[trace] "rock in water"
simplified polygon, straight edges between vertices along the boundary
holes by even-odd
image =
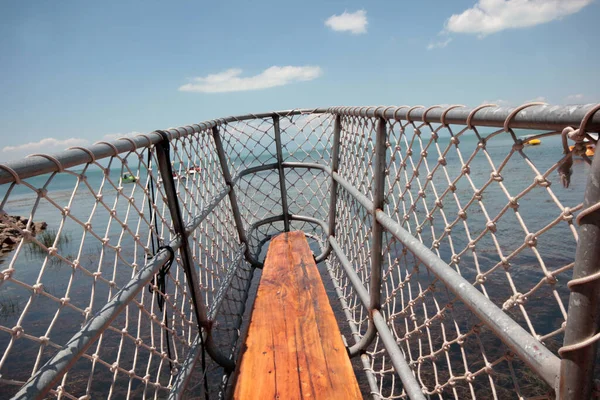
[[[23,231],[29,222],[29,219],[24,217],[4,215],[0,224],[0,256],[11,252],[23,236]],[[31,234],[34,236],[42,231],[47,229],[47,222],[37,222],[31,221],[30,228]]]
[[[47,229],[47,223],[45,222],[34,222],[33,225],[33,230],[36,232],[40,232]]]

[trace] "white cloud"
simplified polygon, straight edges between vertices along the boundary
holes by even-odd
[[[31,154],[39,153],[44,154],[50,154],[59,152],[68,149],[69,147],[80,146],[87,147],[93,143],[89,140],[78,138],[58,139],[50,137],[42,139],[36,142],[32,142],[11,146],[6,146],[2,148],[2,161],[9,161],[21,159]],[[133,131],[128,133],[107,134],[92,142],[101,141],[112,141],[124,137],[134,137],[142,132]]]
[[[543,96],[537,96],[537,97],[530,99],[526,101],[525,102],[525,103],[536,102],[545,102],[547,101],[545,97]]]
[[[180,91],[192,92],[211,93],[257,90],[286,85],[295,82],[312,80],[322,75],[322,71],[320,67],[316,66],[272,66],[257,75],[248,77],[240,77],[242,70],[235,68],[229,69],[219,73],[207,75],[206,77],[197,77],[192,79],[192,82],[184,85],[179,88]]]
[[[508,100],[502,99],[489,100],[485,100],[480,104],[494,104],[501,107],[515,107],[515,106],[527,103],[534,102],[547,102],[546,98],[542,96],[540,96],[524,101],[519,100],[519,101]]]
[[[125,137],[134,137],[137,135],[142,134],[142,132],[134,131],[123,134],[124,133],[121,133],[107,134],[103,136],[102,141],[111,141],[119,139]]]
[[[87,140],[79,138],[58,139],[54,138],[45,138],[37,142],[31,142],[15,146],[5,146],[2,150],[3,153],[9,153],[11,159],[20,158],[26,155],[34,153],[49,153],[59,151],[74,146],[83,146],[89,143]]]
[[[565,98],[566,102],[571,103],[575,103],[584,101],[585,97],[583,94],[571,94],[573,95],[569,95]]]
[[[479,0],[475,5],[459,14],[452,15],[446,22],[446,30],[451,32],[477,34],[482,36],[508,29],[529,27],[549,22],[577,12],[586,6],[591,4],[593,0]]]
[[[497,106],[504,107],[512,106],[513,105],[511,101],[506,100],[502,99],[497,99],[495,100],[485,100],[480,104],[496,104]]]
[[[367,32],[366,27],[368,23],[365,10],[359,10],[353,13],[349,13],[345,11],[340,15],[333,15],[325,21],[325,25],[335,31],[339,31],[343,32],[348,31],[354,34],[361,34]]]
[[[428,50],[431,50],[437,48],[443,48],[447,46],[452,40],[452,38],[446,38],[448,39],[436,42],[431,42],[427,47]]]

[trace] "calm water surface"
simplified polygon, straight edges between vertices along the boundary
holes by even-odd
[[[128,235],[121,236],[122,228],[117,222],[108,225],[110,211],[96,201],[94,194],[99,191],[103,180],[103,171],[95,167],[85,172],[90,189],[82,184],[73,196],[76,177],[61,173],[54,177],[48,187],[48,197],[61,208],[70,204],[69,214],[84,223],[90,219],[91,210],[96,209],[90,223],[99,237],[110,237],[110,244],[120,243],[121,255],[110,249],[103,251],[101,241],[86,232],[71,218],[67,218],[47,199],[37,200],[33,192],[25,187],[14,187],[2,208],[10,215],[29,216],[35,206],[33,221],[46,221],[51,232],[63,227],[58,252],[68,260],[76,260],[89,271],[98,271],[121,287],[131,279],[134,269],[120,260],[144,265],[144,249]],[[14,252],[0,259],[2,270],[10,264],[16,270],[14,278],[31,285],[40,279],[46,291],[59,299],[68,291],[71,304],[96,312],[110,296],[108,285],[94,285],[94,279],[78,270],[74,272],[69,264],[34,251],[28,243],[13,260]],[[30,296],[28,289],[8,281],[0,289],[0,300],[3,306],[0,316],[0,325],[10,328],[19,323],[28,334],[37,337],[47,335],[50,322],[55,320],[50,335],[52,341],[62,345],[80,328],[83,321],[81,314],[66,307],[57,315],[57,303],[49,301],[33,301],[23,318],[19,320]],[[291,211],[326,219],[327,203],[321,194],[327,190],[323,175],[316,171],[311,173],[287,171],[288,182],[293,182],[300,178],[304,181],[304,189],[290,187]],[[538,248],[549,271],[559,268],[574,260],[575,240],[567,224],[563,223],[543,234],[538,241]],[[519,201],[521,217],[532,233],[539,230],[558,216],[560,211],[545,189],[537,187]],[[270,204],[264,211],[279,214],[272,190],[278,187],[277,176],[265,171],[240,184],[242,206],[250,212],[261,204]],[[14,343],[9,359],[0,371],[5,379],[26,380],[31,372],[31,367],[39,348],[23,340]],[[526,307],[536,312],[535,329],[542,333],[548,333],[562,322],[562,313],[550,291],[541,291]],[[552,182],[551,188],[563,205],[572,207],[582,201],[588,165],[576,160],[570,188],[566,189],[559,185],[555,171],[548,177]],[[138,224],[137,211],[106,182],[102,200],[108,207],[116,209],[122,221],[129,211],[128,227],[138,234],[142,243],[149,243],[147,226]],[[520,155],[515,155],[507,164],[502,173],[506,187],[513,196],[530,186],[535,175]],[[525,251],[513,260],[512,278],[518,287],[531,288],[540,278],[539,262],[533,252]],[[543,145],[524,149],[542,174],[561,158],[560,137],[544,138]],[[523,243],[523,232],[513,212],[509,212],[498,224],[499,244],[506,256]],[[500,258],[489,235],[478,243],[478,260],[484,271],[496,264]],[[498,185],[491,185],[484,193],[484,202],[491,217],[495,216],[507,202],[507,197]],[[489,179],[491,169],[488,160],[480,154],[470,162],[470,177],[479,188]],[[488,294],[497,304],[510,295],[505,273],[499,271],[486,287]],[[508,135],[491,140],[487,147],[495,165],[499,165],[513,142]],[[472,238],[484,228],[486,219],[480,208],[474,205],[469,208],[467,221]],[[133,197],[135,206],[147,213],[147,196],[136,185],[124,185],[124,192]],[[461,273],[472,282],[477,273],[472,256],[466,254],[461,263]],[[468,242],[464,225],[458,224],[453,232],[455,250],[464,248]],[[463,178],[457,185],[456,196],[463,205],[474,193]],[[477,144],[475,136],[461,138],[462,159],[467,159]],[[450,176],[457,176],[458,154],[452,150],[446,157]],[[117,352],[116,337],[104,339],[105,358]],[[450,222],[454,220],[458,211],[453,199],[449,197],[445,209]],[[566,304],[568,292],[564,283],[570,276],[570,271],[559,278],[563,283],[558,294]],[[43,187],[49,178],[45,175],[26,180],[37,189]],[[445,175],[437,173],[432,181],[442,192],[447,186]],[[440,247],[440,254],[448,263],[453,253],[446,240]],[[0,354],[4,352],[10,340],[8,332],[0,331]],[[422,233],[422,241],[430,247],[432,238],[429,228]],[[110,176],[116,183],[123,169],[110,169]],[[444,221],[439,215],[434,221],[434,228],[443,230]],[[432,167],[438,157],[432,147],[428,159]],[[244,191],[251,193],[248,187],[259,186],[263,192],[254,191],[244,199]],[[393,213],[394,199],[389,197],[386,206],[388,212]],[[273,161],[266,155],[251,164]],[[339,321],[345,319],[338,306],[334,304]],[[420,203],[416,210],[422,220],[425,212]],[[45,351],[41,364],[51,355],[52,351]],[[4,199],[7,190],[0,187],[0,198]],[[427,202],[431,205],[433,193],[428,193]],[[442,138],[439,145],[444,149],[447,142]],[[200,208],[207,198],[197,200]],[[0,384],[12,393],[13,388]],[[46,262],[41,278],[41,265]],[[93,286],[96,293],[90,295]]]

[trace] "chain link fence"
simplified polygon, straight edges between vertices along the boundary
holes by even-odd
[[[588,314],[597,319],[598,259],[575,259],[577,246],[598,250],[592,233],[599,196],[586,178],[600,176],[600,162],[590,162],[600,124],[599,106],[553,107],[529,103],[511,110],[494,106],[374,107],[301,110],[233,117],[68,150],[55,156],[35,155],[21,161],[0,165],[0,270],[0,393],[18,398],[225,398],[248,320],[249,308],[270,237],[286,230],[304,230],[314,252],[365,396],[384,399],[405,398],[555,398],[557,391],[570,399],[593,390],[597,326],[572,312],[583,303]]]

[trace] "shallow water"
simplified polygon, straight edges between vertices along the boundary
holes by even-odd
[[[38,200],[29,188],[17,186],[6,196],[8,187],[0,188],[0,199],[5,199],[3,210],[11,215],[29,216],[34,208],[33,221],[46,221],[50,230],[61,230],[63,239],[58,242],[58,252],[67,260],[77,259],[82,266],[91,271],[98,271],[121,287],[130,280],[136,269],[131,264],[144,265],[146,252],[140,242],[150,248],[150,240],[146,225],[138,223],[137,209],[147,212],[149,198],[137,185],[123,185],[123,193],[135,200],[129,202],[105,181],[104,171],[92,166],[85,173],[89,187],[81,183],[79,189],[74,193],[77,176],[57,173],[47,185],[48,198]],[[32,244],[25,244],[15,259],[15,251],[0,259],[2,266],[15,268],[15,278],[30,285],[43,281],[44,290],[59,299],[69,290],[70,303],[82,309],[89,308],[92,314],[100,308],[113,293],[106,285],[96,285],[94,278],[73,270],[68,263],[31,249]],[[33,303],[20,321],[20,317],[30,296],[30,290],[8,281],[0,289],[0,300],[3,305],[0,324],[9,329],[19,323],[30,336],[45,336],[51,320],[57,316],[50,336],[53,342],[62,345],[81,327],[82,315],[68,307],[57,313],[56,303],[39,301]],[[328,209],[328,181],[323,173],[313,169],[309,172],[286,170],[291,213],[309,215],[326,221]],[[280,213],[279,182],[275,173],[267,171],[239,181],[238,198],[247,223]],[[539,236],[537,248],[547,269],[552,271],[573,261],[576,242],[568,225],[561,223]],[[519,214],[530,232],[537,232],[555,219],[561,211],[544,188],[536,187],[520,199]],[[530,298],[525,308],[533,315],[535,332],[543,335],[557,328],[564,319],[552,292],[543,288]],[[439,250],[440,257],[449,263],[453,254],[469,245],[466,229],[472,238],[484,230],[487,220],[483,211],[476,203],[468,208],[467,228],[460,222],[453,228],[451,244],[448,239],[442,241]],[[530,250],[523,250],[511,260],[510,278],[521,292],[529,290],[543,277],[538,257]],[[6,379],[27,380],[39,348],[24,341],[16,341],[1,372]],[[559,185],[555,172],[550,173],[551,189],[563,206],[573,207],[582,200],[588,166],[579,160],[574,164],[570,187],[566,189]],[[520,155],[514,155],[507,163],[502,172],[506,189],[514,196],[526,189],[536,176]],[[497,222],[498,245],[506,257],[523,243],[524,234],[515,215],[511,211]],[[563,156],[559,137],[544,138],[542,146],[528,147],[524,151],[542,174]],[[490,299],[500,306],[511,294],[504,269],[489,274],[485,287]],[[494,242],[488,234],[479,241],[476,255],[481,271],[487,271],[501,260]],[[456,198],[448,196],[444,204],[449,223],[454,220],[459,210],[456,200],[464,206],[474,194],[470,186],[463,178],[456,185]],[[496,216],[508,202],[507,197],[499,185],[493,183],[484,191],[484,202],[488,216]],[[491,168],[487,159],[479,153],[470,163],[470,177],[477,188],[489,180]],[[494,164],[499,166],[512,144],[512,139],[506,134],[489,142],[487,148]],[[473,281],[478,273],[474,256],[469,251],[461,258],[460,271],[469,281]],[[386,211],[395,217],[395,204],[399,205],[398,217],[403,215],[402,206],[398,199],[402,178],[386,200]],[[74,219],[84,223],[89,221],[100,238],[106,237],[121,247],[119,252],[103,247],[102,241],[85,231]],[[462,136],[460,148],[463,159],[467,159],[477,146],[476,136]],[[446,155],[448,176],[455,177],[459,170],[459,155],[452,150]],[[260,157],[249,160],[233,160],[236,166],[252,166],[275,161],[268,151]],[[118,337],[107,336],[102,342],[106,358],[114,357]],[[139,237],[139,242],[123,232],[121,223],[110,222],[111,208]],[[422,223],[426,206],[431,207],[436,194],[429,192],[425,202],[418,202],[415,212]],[[558,295],[566,303],[568,292],[565,283],[572,273],[566,272],[559,277]],[[48,183],[49,175],[26,179],[33,187],[42,188]],[[432,183],[442,190],[448,185],[446,176],[436,172]],[[432,225],[436,233],[443,230],[446,224],[438,211]],[[421,239],[429,248],[434,238],[428,227],[421,233]],[[0,349],[4,352],[11,336],[6,332],[0,332]],[[108,176],[116,183],[123,172],[123,168],[112,168]],[[307,158],[328,162],[322,151],[313,151]],[[99,204],[95,196],[104,184],[102,202],[109,207]],[[431,147],[429,161],[434,166],[438,156]],[[164,202],[157,192],[157,201],[168,219]],[[195,208],[200,208],[209,200],[209,196],[199,199]],[[339,321],[345,318],[338,307],[334,305]],[[448,144],[448,138],[441,138],[439,142],[442,149]],[[69,208],[67,218],[56,206]],[[309,225],[295,223],[298,229],[312,229]],[[414,232],[416,221],[411,219],[408,225]],[[195,179],[208,181],[210,177],[198,175]],[[409,190],[416,197],[416,186]],[[162,237],[169,238],[168,232],[162,231]],[[90,220],[90,210],[95,209],[94,215]],[[95,290],[93,297],[89,291],[93,286]],[[49,359],[50,351],[41,360]]]

